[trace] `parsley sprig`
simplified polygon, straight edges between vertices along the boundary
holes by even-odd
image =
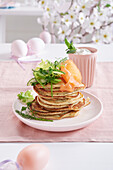
[[[73,42],[69,43],[71,42],[67,42],[69,41],[65,38],[65,43],[68,48],[67,50],[66,48],[66,52],[67,54],[74,53],[75,53],[77,49],[74,47]]]
[[[68,59],[66,58],[65,58],[59,61],[51,62],[47,60],[45,61],[42,60],[42,61],[39,65],[35,70],[33,69],[32,68],[34,79],[33,77],[30,81],[29,79],[29,82],[26,84],[29,85],[33,86],[39,83],[44,89],[46,84],[47,85],[49,82],[51,86],[51,95],[53,98],[53,84],[56,84],[60,82],[62,80],[60,79],[62,74],[66,74],[65,73],[61,71],[61,67],[64,61]]]

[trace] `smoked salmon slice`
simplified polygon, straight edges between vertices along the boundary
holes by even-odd
[[[66,91],[73,92],[75,87],[80,87],[82,79],[81,73],[80,72],[76,65],[74,64],[72,60],[66,60],[61,67],[61,71],[65,72],[65,74],[62,74],[62,77],[65,82],[65,84],[61,85],[60,90],[62,91]]]

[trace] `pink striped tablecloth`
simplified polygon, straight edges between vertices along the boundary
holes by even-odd
[[[96,70],[94,85],[90,88],[86,89],[88,93],[89,92],[90,92],[98,97],[99,97],[103,104],[104,109],[102,114],[101,117],[90,125],[85,128],[79,130],[68,132],[62,132],[58,133],[42,131],[40,130],[34,129],[24,124],[16,118],[12,110],[12,105],[17,96],[17,94],[21,91],[27,91],[25,90],[29,88],[26,85],[27,81],[32,77],[32,68],[36,68],[36,63],[28,64],[25,65],[26,71],[23,71],[15,62],[11,61],[3,61],[5,62],[0,62],[0,142],[65,142],[63,141],[70,142],[113,142],[113,107],[112,109],[113,103],[113,62],[103,63],[97,63]]]

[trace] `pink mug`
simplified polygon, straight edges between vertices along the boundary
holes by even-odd
[[[73,54],[69,54],[69,59],[74,60],[72,61],[76,64],[80,71],[82,76],[82,83],[83,83],[87,86],[85,87],[89,87],[93,85],[95,70],[96,65],[97,49],[90,47],[78,47],[80,48],[78,49],[83,48],[87,49],[91,51],[91,54],[83,55]]]

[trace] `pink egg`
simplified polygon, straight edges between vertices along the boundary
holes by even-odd
[[[21,40],[15,40],[11,45],[11,54],[14,56],[18,57],[22,57],[26,56],[28,51],[27,46],[25,42]]]
[[[41,52],[45,46],[45,44],[43,40],[39,38],[33,38],[29,40],[27,44],[28,48],[28,54],[32,54],[30,55],[34,54],[37,54]]]
[[[32,144],[26,147],[18,154],[17,159],[17,163],[20,164],[18,165],[24,169],[21,170],[41,170],[47,165],[49,158],[50,154],[48,149],[45,145],[41,144]]]
[[[40,32],[40,38],[46,43],[51,43],[51,34],[49,32],[45,31],[44,30],[41,34]]]

